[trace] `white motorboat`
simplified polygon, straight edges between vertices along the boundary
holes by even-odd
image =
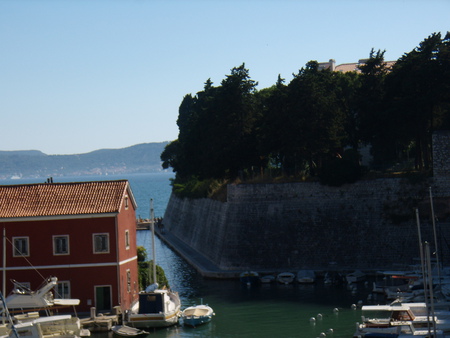
[[[113,334],[114,334],[121,337],[132,337],[145,336],[149,334],[147,331],[131,327],[124,325],[115,325],[117,326],[113,326],[111,330],[112,330]]]
[[[203,305],[198,305],[189,307],[182,311],[181,316],[182,321],[184,325],[195,327],[202,324],[210,322],[214,313],[213,309],[210,306],[201,304]]]
[[[277,275],[277,281],[282,284],[290,284],[294,282],[295,278],[295,274],[290,272],[282,272]]]
[[[297,282],[301,284],[310,284],[315,283],[316,279],[316,276],[314,270],[303,269],[303,270],[298,271],[297,276]]]
[[[49,337],[60,338],[74,338],[90,336],[90,332],[81,328],[81,326],[79,318],[68,315],[59,315],[40,317],[36,311],[22,315],[18,315],[14,317],[14,321],[11,320],[10,323],[0,324],[0,338],[24,336],[39,338],[45,338]]]
[[[14,285],[13,289],[9,295],[5,298],[6,305],[9,310],[20,309],[24,309],[28,310],[35,309],[50,309],[53,307],[66,307],[79,305],[80,301],[79,299],[64,299],[54,298],[52,290],[57,284],[57,277],[49,277],[35,292],[25,286],[13,280],[12,281]],[[0,303],[0,311],[3,307]]]
[[[446,333],[450,333],[450,311],[447,309],[439,309],[434,312],[434,318],[428,314],[428,308],[426,303],[407,303],[395,302],[388,305],[371,305],[362,307],[362,322],[358,323],[354,337],[365,337],[366,334],[394,334],[407,333],[405,326],[409,327],[409,330],[418,331],[436,323],[436,329]],[[375,313],[378,317],[369,317]]]
[[[32,291],[28,289],[16,282],[13,290],[9,296],[5,299],[1,295],[0,311],[6,315],[10,319],[9,323],[0,324],[0,337],[8,337],[27,336],[39,338],[50,337],[59,338],[66,337],[64,338],[90,336],[90,332],[81,328],[80,319],[69,315],[55,315],[40,317],[37,311],[18,314],[11,318],[9,310],[26,310],[37,309],[50,310],[58,306],[62,306],[79,305],[79,299],[54,299],[51,290],[57,283],[57,278],[53,277],[46,280],[43,286],[36,291]]]

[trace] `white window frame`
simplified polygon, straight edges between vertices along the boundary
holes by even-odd
[[[129,230],[125,230],[125,244],[126,250],[129,250],[130,248],[130,239]]]
[[[70,281],[58,281],[56,286],[54,287],[54,291],[55,297],[53,298],[66,299],[70,299],[71,297],[71,286]]]
[[[96,254],[103,254],[110,253],[110,246],[109,233],[94,233],[93,236],[93,253]],[[102,250],[97,250],[96,245],[97,240],[95,240],[99,237],[103,237],[104,235],[106,238],[105,242],[104,244],[106,245],[106,249]]]
[[[29,237],[27,236],[23,236],[19,237],[13,237],[12,242],[13,240],[13,257],[28,257],[30,256],[30,252]],[[21,250],[18,249],[17,244],[19,243],[15,242],[20,240],[23,240],[25,244],[25,248],[26,252],[25,253]],[[23,249],[22,246],[20,249]]]
[[[128,195],[125,195],[124,199],[125,205],[125,210],[128,210],[129,206],[129,199]]]
[[[54,235],[53,238],[53,254],[56,255],[69,255],[70,253],[70,246],[69,235]],[[57,252],[58,247],[57,242],[58,239],[62,239],[64,238],[66,242],[66,252]]]

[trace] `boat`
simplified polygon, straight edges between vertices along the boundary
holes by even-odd
[[[145,336],[149,334],[147,331],[139,329],[124,325],[116,325],[111,328],[111,329],[114,335],[116,335],[122,337],[132,337]]]
[[[254,271],[244,271],[239,275],[241,283],[248,286],[255,285],[259,282],[259,276],[258,272]]]
[[[12,311],[19,309],[29,311],[43,309],[47,310],[52,309],[74,306],[79,305],[80,301],[79,299],[65,299],[55,298],[52,291],[56,286],[58,281],[57,277],[49,277],[44,282],[37,290],[33,291],[22,284],[14,280],[11,280],[14,286],[10,294],[6,298],[5,300],[7,308]],[[3,307],[0,303],[0,311]]]
[[[265,275],[260,277],[260,282],[263,284],[269,284],[275,282],[276,278],[274,275],[272,275],[268,274],[270,275]]]
[[[184,325],[195,327],[202,324],[210,322],[214,313],[213,309],[210,306],[201,304],[202,305],[191,306],[182,311],[181,316],[182,321]]]
[[[366,274],[359,270],[354,270],[356,271],[351,272],[346,275],[346,279],[348,283],[348,284],[361,282],[365,280],[366,280]]]
[[[409,330],[416,331],[429,327],[435,324],[437,330],[440,330],[446,334],[450,333],[450,311],[446,308],[435,311],[433,317],[429,313],[429,309],[426,303],[421,302],[415,303],[410,303],[394,302],[387,305],[368,305],[362,307],[362,322],[357,324],[356,331],[353,337],[375,337],[383,334],[390,335],[398,335],[409,327]],[[371,317],[371,315],[376,314],[376,317]]]
[[[14,287],[11,293],[5,298],[1,295],[0,312],[4,313],[11,318],[11,322],[2,325],[0,329],[0,337],[16,337],[16,332],[18,336],[27,336],[40,338],[49,337],[77,337],[90,336],[90,331],[82,329],[80,319],[71,315],[52,315],[40,317],[38,310],[43,310],[46,312],[57,308],[69,306],[74,306],[79,304],[79,299],[62,299],[54,298],[51,290],[57,285],[57,277],[52,277],[47,279],[42,286],[35,291],[32,291],[14,280]],[[18,313],[12,317],[9,315],[12,311]]]
[[[152,221],[151,226],[153,257],[153,279],[154,283],[150,285],[143,291],[139,292],[138,297],[131,305],[130,309],[126,312],[126,324],[132,327],[142,329],[160,327],[167,327],[177,324],[180,315],[181,301],[178,293],[163,287],[161,289],[156,281],[156,258],[155,249],[154,232],[153,201],[151,198],[151,208],[150,212]]]
[[[373,284],[373,293],[380,293],[385,295],[387,299],[394,300],[398,298],[398,297],[407,296],[415,282],[419,280],[420,276],[417,272],[413,271],[381,271],[377,273],[377,280]]]
[[[282,284],[290,284],[294,282],[295,278],[295,274],[294,274],[290,272],[282,272],[277,275],[277,281]]]
[[[11,317],[8,307],[7,308],[5,299],[1,295],[2,301],[2,316],[4,314],[10,321],[6,323],[0,324],[0,337],[3,338],[26,336],[38,338],[45,338],[49,337],[60,338],[74,338],[90,336],[90,332],[81,328],[80,319],[69,315],[55,315],[40,317],[38,312],[29,312]]]
[[[297,282],[301,284],[310,284],[315,283],[316,277],[314,270],[303,269],[303,270],[298,271],[297,276]]]
[[[345,280],[345,276],[344,276],[340,273],[336,271],[329,271],[325,273],[324,278],[324,284],[333,285],[341,285],[343,284]]]
[[[132,327],[141,329],[159,327],[166,327],[174,325],[178,322],[179,314],[180,314],[181,302],[177,293],[167,289],[159,289],[156,283],[147,288],[144,292],[140,292],[137,300],[132,305],[126,317],[127,324]]]

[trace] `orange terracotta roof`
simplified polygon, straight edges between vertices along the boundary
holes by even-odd
[[[117,181],[106,181],[84,182],[31,184],[17,185],[4,185],[0,186],[0,218],[31,217],[47,216],[91,214],[114,213],[119,212],[123,198],[129,188],[128,180],[119,180]],[[130,202],[134,203],[134,199],[131,195]]]

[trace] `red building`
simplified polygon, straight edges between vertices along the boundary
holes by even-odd
[[[57,298],[78,298],[81,302],[76,311],[82,312],[89,311],[91,307],[96,307],[98,311],[110,310],[118,304],[124,310],[128,308],[139,292],[137,262],[135,201],[128,181],[124,180],[110,181],[8,185],[0,186],[0,228],[4,235],[0,245],[4,257],[0,262],[3,278],[1,278],[2,292],[9,293],[13,286],[11,278],[26,285],[33,290],[37,289],[47,277],[54,276],[58,278]]]

